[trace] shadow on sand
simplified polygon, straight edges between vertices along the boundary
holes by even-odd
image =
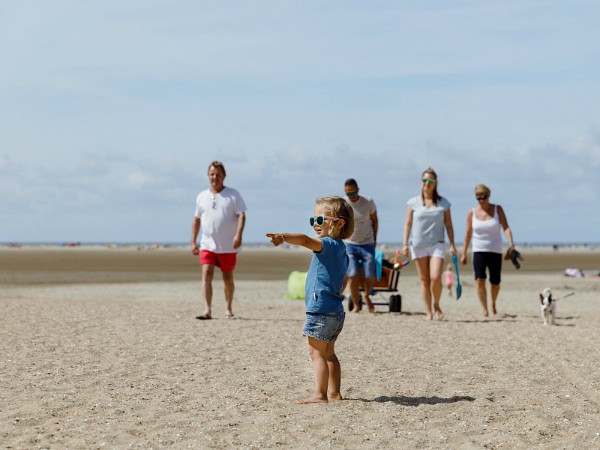
[[[434,405],[439,404],[457,403],[464,401],[472,402],[476,400],[475,398],[468,396],[455,396],[448,398],[444,398],[436,396],[428,397],[387,396],[381,396],[373,399],[355,398],[350,398],[346,397],[345,400],[354,401],[358,401],[368,403],[385,403],[389,402],[404,406]]]

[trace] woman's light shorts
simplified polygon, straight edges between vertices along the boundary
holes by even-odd
[[[343,328],[345,317],[345,312],[337,312],[324,314],[318,313],[306,313],[306,321],[303,330],[303,335],[327,342],[336,341],[336,340]]]
[[[415,259],[427,257],[437,257],[443,259],[445,258],[445,246],[444,242],[439,242],[429,247],[421,248],[416,248],[412,246],[410,247],[411,251],[411,256],[413,260]]]

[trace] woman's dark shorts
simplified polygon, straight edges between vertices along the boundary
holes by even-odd
[[[473,267],[475,279],[486,279],[486,269],[489,271],[490,284],[499,285],[501,281],[502,255],[498,253],[488,252],[473,252]]]

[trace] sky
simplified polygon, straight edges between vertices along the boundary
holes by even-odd
[[[481,182],[492,188],[491,202],[503,205],[516,243],[600,243],[600,214],[596,202],[600,188],[600,2],[589,0],[422,1],[286,0],[237,1],[39,1],[0,2],[0,242],[189,242],[197,192],[208,188],[207,167],[212,160],[222,160],[227,170],[226,185],[240,190],[248,208],[244,238],[247,243],[267,243],[265,232],[313,232],[307,223],[318,195],[343,195],[344,180],[355,177],[362,193],[375,199],[380,223],[379,242],[401,243],[407,200],[420,193],[422,172],[431,165],[439,175],[439,193],[450,201],[457,243],[463,240],[468,210],[475,206],[474,187]]]

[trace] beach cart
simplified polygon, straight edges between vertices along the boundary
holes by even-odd
[[[389,312],[401,312],[402,308],[402,298],[397,289],[400,275],[400,269],[408,264],[408,260],[403,263],[399,262],[399,252],[393,262],[383,259],[383,252],[376,250],[377,277],[371,295],[372,305],[389,306]],[[362,297],[365,287],[364,273],[361,266],[359,278],[361,297],[361,303],[364,304]],[[352,312],[354,305],[349,294],[348,297],[348,310]]]

